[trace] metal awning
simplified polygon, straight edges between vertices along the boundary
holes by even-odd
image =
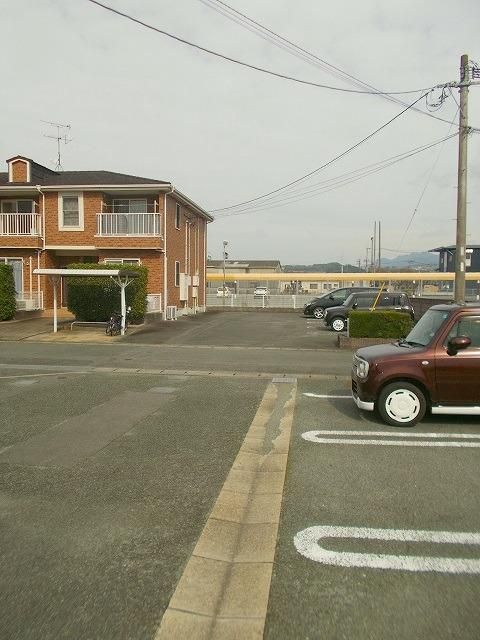
[[[61,278],[66,277],[110,277],[120,286],[121,294],[121,306],[122,322],[121,335],[124,335],[125,331],[126,306],[125,297],[125,288],[131,283],[132,279],[139,276],[138,272],[125,269],[79,269],[37,268],[32,271],[36,275],[44,275],[50,277],[53,284],[54,300],[54,332],[57,332],[58,327],[57,316],[57,286]]]

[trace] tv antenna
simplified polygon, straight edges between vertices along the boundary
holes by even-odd
[[[69,125],[42,120],[42,122],[56,128],[58,133],[55,135],[43,135],[45,137],[57,140],[57,162],[55,168],[56,171],[62,171],[61,156],[61,143],[67,144],[73,139],[68,137],[71,127],[71,125]]]

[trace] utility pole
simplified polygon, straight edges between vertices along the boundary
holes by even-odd
[[[374,273],[376,270],[376,248],[377,228],[377,223],[375,220],[374,224],[373,243],[372,251],[373,255],[372,261],[373,269]]]
[[[223,241],[223,285],[222,296],[223,300],[222,301],[223,306],[225,306],[226,288],[226,267],[225,262],[228,257],[228,253],[226,251],[226,247],[228,246],[228,242],[227,241]]]
[[[458,169],[457,210],[455,269],[455,303],[460,304],[465,304],[465,269],[466,247],[466,209],[467,187],[467,157],[468,123],[468,89],[470,82],[470,75],[468,55],[464,54],[461,58],[460,73],[460,81],[458,85],[460,95],[459,118],[459,136]]]
[[[381,272],[381,221],[378,221],[378,271]]]
[[[371,245],[371,249],[370,247],[371,254],[370,252],[371,267],[371,271],[374,272],[374,258],[375,260],[374,251],[374,238],[372,235],[370,239]]]

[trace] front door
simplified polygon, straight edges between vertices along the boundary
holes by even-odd
[[[437,396],[437,402],[441,404],[458,406],[464,404],[473,404],[480,405],[480,316],[476,315],[462,317],[454,324],[443,344],[438,346],[435,361]],[[468,336],[472,340],[470,347],[459,352],[453,356],[448,355],[446,350],[448,339],[455,336]]]

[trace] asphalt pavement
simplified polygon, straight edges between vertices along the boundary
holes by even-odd
[[[352,352],[335,348],[332,335],[318,322],[295,314],[228,312],[186,318],[154,328],[148,325],[124,338],[109,340],[98,331],[60,341],[49,331],[23,330],[17,340],[0,325],[0,637],[10,640],[73,638],[126,639],[171,638],[426,638],[478,638],[480,581],[479,421],[473,418],[428,419],[405,433],[382,424],[374,416],[359,412],[350,398],[349,375]]]

